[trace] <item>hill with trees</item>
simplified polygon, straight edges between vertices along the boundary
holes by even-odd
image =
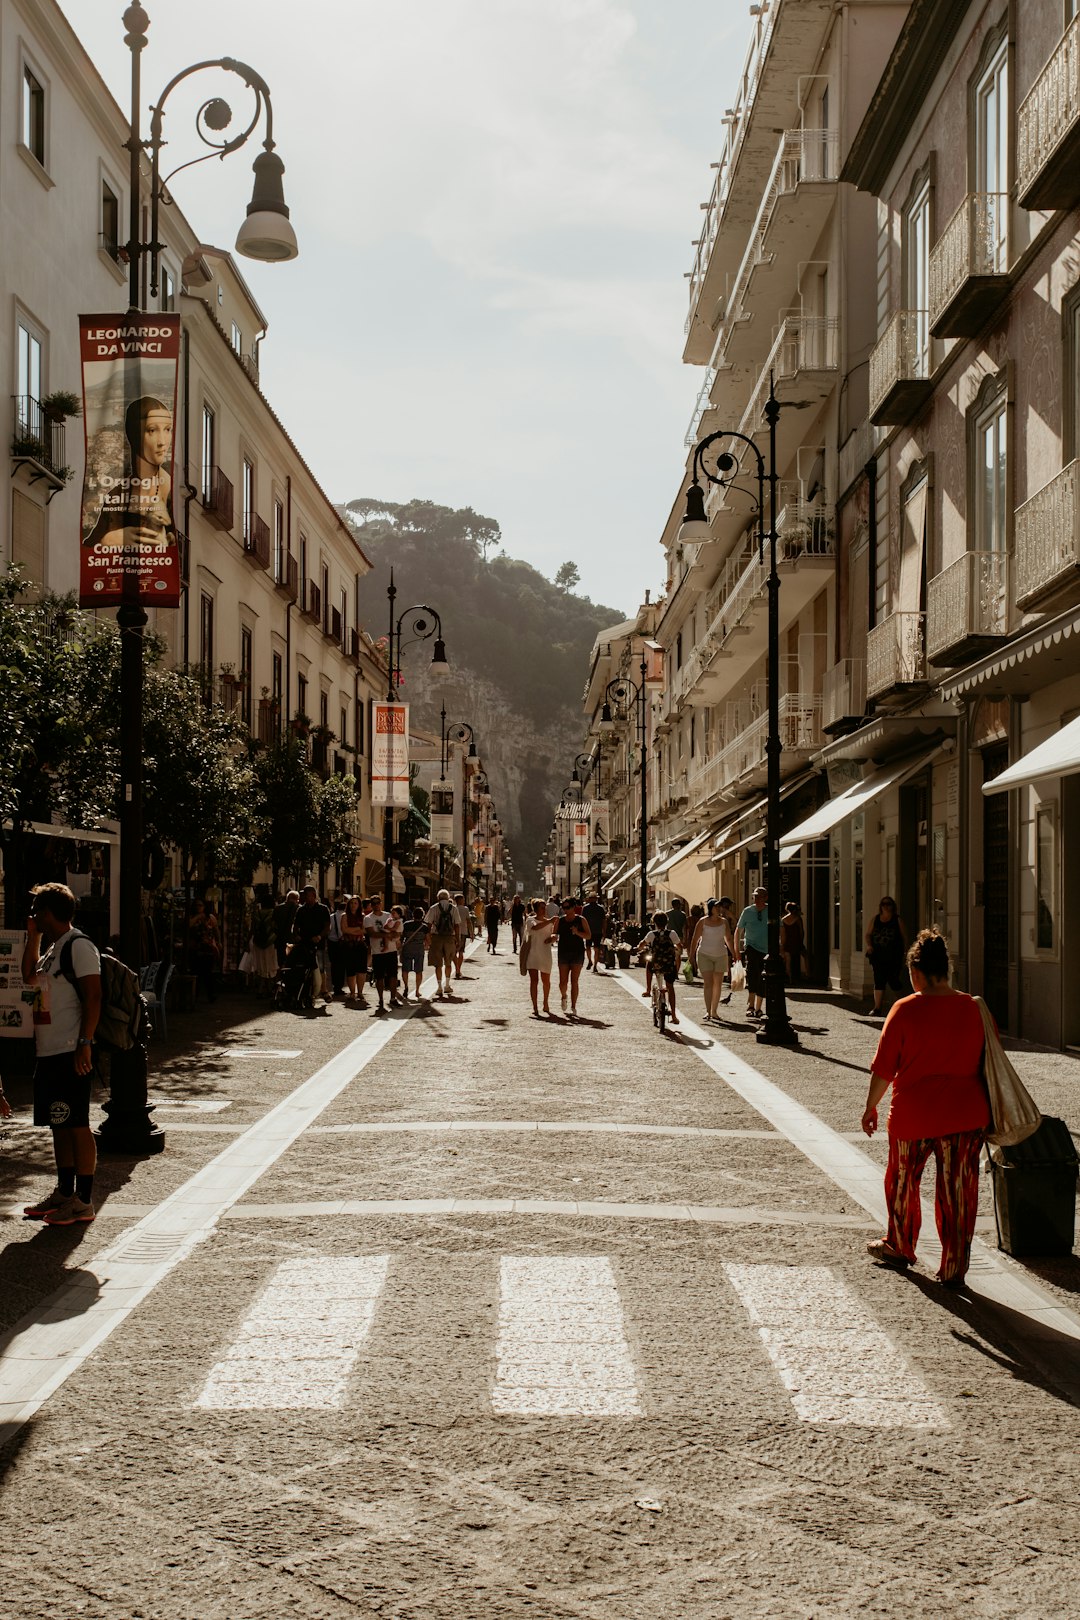
[[[416,707],[418,727],[438,735],[440,705],[445,698],[449,721],[471,723],[518,871],[529,887],[550,823],[551,806],[565,786],[584,731],[580,696],[596,634],[626,615],[573,592],[579,573],[573,561],[562,564],[552,582],[527,562],[506,556],[498,523],[467,508],[455,510],[420,499],[397,505],[367,498],[348,501],[341,511],[376,568],[364,585],[374,620],[366,626],[376,636],[389,630],[386,590],[393,567],[398,614],[415,603],[430,603],[441,617],[452,677],[438,686],[428,679],[430,656],[425,650],[404,648],[405,698]]]

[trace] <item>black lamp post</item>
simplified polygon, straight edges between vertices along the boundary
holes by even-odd
[[[628,677],[619,677],[607,684],[599,725],[601,733],[610,732],[614,724],[614,714],[629,717],[631,705],[635,705],[639,745],[640,802],[639,851],[640,864],[639,881],[640,908],[639,922],[643,930],[647,927],[648,885],[646,868],[648,863],[647,820],[647,768],[646,754],[647,732],[647,700],[646,679],[648,666],[643,648],[639,672],[640,680],[636,683]]]
[[[767,767],[766,883],[768,892],[768,952],[765,965],[765,1020],[756,1037],[762,1043],[789,1046],[798,1045],[798,1036],[790,1021],[786,1005],[785,973],[780,944],[781,877],[779,856],[780,838],[780,795],[782,742],[779,721],[779,577],[777,565],[777,506],[776,429],[781,409],[770,374],[769,395],[764,407],[769,439],[769,469],[755,441],[747,435],[730,430],[711,433],[696,444],[692,462],[692,475],[680,537],[683,542],[698,542],[708,536],[700,474],[719,488],[732,487],[740,473],[740,456],[729,450],[715,451],[717,444],[738,441],[752,458],[757,483],[759,554],[763,562],[766,540],[769,548],[767,688],[768,734],[766,745]],[[765,529],[765,484],[769,489],[769,528]],[[706,457],[709,450],[715,470],[710,470]]]
[[[440,780],[445,782],[448,765],[448,744],[452,742],[469,743],[468,758],[475,761],[478,757],[473,728],[468,723],[460,722],[447,727],[445,703],[441,707],[441,733]],[[445,847],[440,840],[439,847],[439,881],[441,887],[444,883],[445,863]]]
[[[387,592],[389,604],[388,673],[387,703],[394,703],[402,680],[401,665],[403,626],[408,623],[407,642],[422,642],[435,637],[431,664],[433,673],[441,676],[448,668],[440,614],[427,604],[414,604],[395,619],[396,588],[392,569]],[[394,805],[387,803],[384,808],[384,907],[389,910],[393,902]]]
[[[594,771],[594,800],[598,800],[600,796],[601,768],[601,751],[599,744],[593,754],[580,754],[575,760],[574,777],[583,788],[588,779],[590,771]],[[601,890],[602,866],[603,855],[599,853],[595,856],[596,864],[596,883],[598,896]],[[584,865],[582,870],[581,893],[584,897],[584,876],[585,870]]]

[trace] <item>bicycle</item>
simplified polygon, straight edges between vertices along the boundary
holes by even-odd
[[[660,1034],[664,1034],[669,1013],[666,983],[661,973],[654,971],[652,978],[652,1014],[654,1026],[659,1029]]]

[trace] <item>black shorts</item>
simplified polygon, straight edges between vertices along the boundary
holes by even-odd
[[[88,1126],[91,1088],[91,1075],[77,1075],[74,1065],[75,1052],[38,1056],[34,1073],[34,1125],[55,1128],[75,1128]]]
[[[746,974],[746,986],[749,994],[757,996],[763,995],[765,990],[765,954],[746,944],[744,951],[744,962]]]
[[[897,992],[901,989],[904,963],[898,958],[882,958],[872,954],[871,961],[874,987],[877,992],[890,988]]]
[[[371,959],[370,976],[377,981],[393,981],[398,975],[398,956],[395,951],[385,953],[374,953]]]

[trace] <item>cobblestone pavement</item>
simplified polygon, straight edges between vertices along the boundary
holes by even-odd
[[[1042,1287],[1048,1314],[1031,1318],[867,1265],[864,1247],[877,1222],[828,1168],[850,1150],[877,1168],[883,1146],[855,1144],[875,1026],[838,999],[808,992],[792,1002],[803,1050],[762,1049],[736,1014],[717,1032],[684,1022],[680,1038],[659,1036],[630,976],[584,978],[580,1021],[533,1021],[513,957],[474,957],[454,999],[380,1021],[341,1006],[312,1020],[230,1004],[165,1053],[153,1080],[169,1145],[161,1159],[105,1167],[95,1226],[46,1232],[16,1218],[27,1193],[40,1187],[44,1144],[20,1119],[1,1158],[0,1381],[0,1615],[5,1620],[270,1620],[378,1616],[382,1620],[688,1620],[738,1617],[1077,1616],[1078,1342],[1051,1326],[1053,1304],[1076,1305],[1078,1262],[1004,1267]],[[815,1142],[791,1140],[712,1066],[741,1060],[817,1118]],[[1076,1121],[1076,1063],[1061,1055],[1022,1050],[1015,1059],[1045,1109]],[[680,991],[692,1018],[701,992]]]

